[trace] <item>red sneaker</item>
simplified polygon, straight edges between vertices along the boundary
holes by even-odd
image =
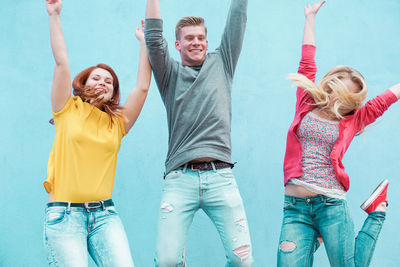
[[[368,213],[375,211],[379,204],[386,201],[386,205],[388,205],[387,196],[387,190],[389,183],[390,182],[386,179],[380,183],[371,195],[360,207],[365,211]]]

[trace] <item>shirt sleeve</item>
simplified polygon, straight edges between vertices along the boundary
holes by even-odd
[[[126,134],[127,136],[127,133],[125,129],[125,126],[124,119],[120,118],[117,118],[118,127],[119,127],[121,135],[121,138],[125,136]]]
[[[149,55],[149,60],[154,74],[155,80],[162,96],[164,96],[170,77],[170,73],[172,69],[172,65],[174,61],[169,55],[168,46],[167,42],[163,36],[163,21],[160,19],[146,19],[145,24],[145,40]]]
[[[233,79],[233,77],[242,47],[247,19],[247,12],[248,0],[232,0],[225,27],[220,46],[217,50],[221,52],[226,69],[228,73]]]
[[[56,112],[52,111],[53,115],[53,117],[57,117],[61,116],[61,114],[65,113],[70,108],[73,103],[77,98],[78,97],[74,97],[71,95],[64,106],[60,111]]]

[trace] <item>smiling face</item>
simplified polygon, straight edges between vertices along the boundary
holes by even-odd
[[[202,65],[206,57],[206,53],[208,48],[208,42],[206,39],[206,28],[202,25],[195,25],[191,26],[186,26],[181,29],[179,38],[175,42],[175,47],[180,53],[182,64],[189,66],[197,66]]]
[[[94,89],[96,94],[97,94],[98,92],[99,96],[103,96],[104,103],[112,99],[114,89],[113,82],[113,77],[110,72],[104,69],[100,68],[95,68],[90,74],[85,84],[85,85]]]

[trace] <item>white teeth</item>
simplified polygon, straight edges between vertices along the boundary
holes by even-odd
[[[107,93],[105,88],[95,88],[95,92],[98,93],[103,93],[103,94]]]

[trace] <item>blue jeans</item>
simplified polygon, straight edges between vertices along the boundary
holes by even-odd
[[[348,209],[347,202],[344,200],[326,197],[322,195],[317,196],[302,198],[285,196],[284,209],[284,216],[282,226],[278,252],[278,266],[312,266],[313,262],[313,254],[317,246],[317,238],[321,233],[331,267],[332,266],[336,267],[355,266],[369,266],[381,228],[385,219],[385,212],[370,212],[362,228],[355,239],[354,225]]]
[[[165,181],[159,214],[157,245],[155,262],[156,266],[166,267],[175,266],[184,266],[184,249],[186,237],[196,211],[201,208],[208,216],[212,221],[217,229],[224,246],[227,260],[226,266],[250,266],[252,262],[251,248],[251,244],[245,211],[235,178],[230,168],[202,171],[196,171],[188,169],[180,169],[172,171],[165,177]]]
[[[49,266],[57,266],[80,267],[88,266],[88,252],[98,266],[108,266],[113,267],[120,266],[133,267],[133,263],[128,242],[123,225],[117,212],[113,206],[89,212],[84,208],[78,207],[66,207],[55,206],[46,208],[46,212],[44,228],[44,243],[47,251]]]

